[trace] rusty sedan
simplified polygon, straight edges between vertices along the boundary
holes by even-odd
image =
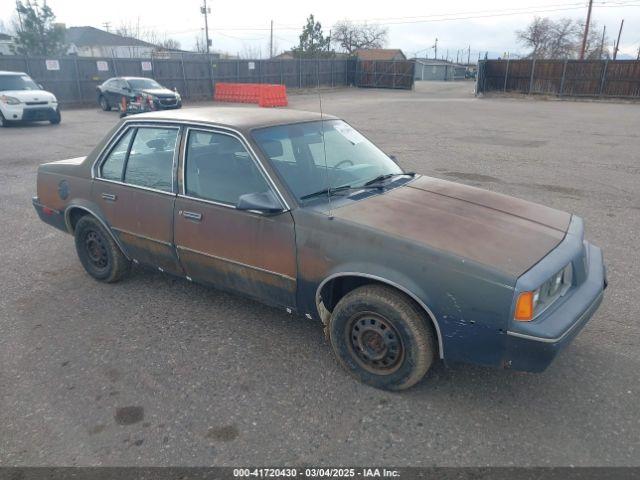
[[[124,278],[135,262],[193,281],[236,292],[322,323],[339,363],[359,380],[375,387],[398,390],[417,384],[437,359],[537,372],[545,369],[560,350],[572,340],[600,305],[607,282],[601,249],[583,240],[583,221],[575,215],[499,194],[403,170],[394,160],[347,123],[335,117],[308,112],[241,108],[202,108],[168,112],[153,112],[121,120],[86,157],[51,162],[39,166],[34,206],[43,221],[73,235],[79,260],[90,276],[107,283]]]

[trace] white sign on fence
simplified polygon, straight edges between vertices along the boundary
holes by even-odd
[[[97,70],[100,71],[109,71],[109,66],[107,61],[97,61]]]
[[[50,71],[59,71],[60,69],[60,65],[58,60],[45,60],[46,69]]]
[[[255,62],[248,62],[248,69],[250,70],[254,70],[255,68]]]
[[[142,70],[145,71],[152,71],[152,63],[148,61],[143,61],[141,62]]]

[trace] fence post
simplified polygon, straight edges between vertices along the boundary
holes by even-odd
[[[236,62],[236,82],[239,83],[240,81],[240,60],[239,58]]]
[[[76,84],[78,92],[79,101],[82,102],[83,98],[81,84],[80,79],[80,75],[78,63],[78,58],[76,55],[74,58],[74,62],[76,78]]]
[[[29,58],[25,56],[23,57],[25,65],[25,70],[28,75],[31,75],[30,67],[28,59]]]
[[[118,74],[117,63],[115,55],[113,51],[112,52],[112,61],[114,72],[115,77],[119,76]]]
[[[534,79],[534,75],[536,60],[535,55],[532,60],[532,64],[530,78],[529,89],[528,94],[531,94],[532,92]]]
[[[207,58],[208,67],[210,79],[210,84],[209,88],[211,89],[208,94],[212,94],[213,93],[214,83],[214,77],[212,63],[210,54],[206,54]]]
[[[331,83],[332,89],[334,86],[334,60],[330,60],[331,72]]]
[[[561,82],[560,87],[559,96],[561,96],[563,95],[564,87],[565,82],[568,59],[565,59],[563,67]]]
[[[599,96],[602,96],[606,79],[606,77],[609,59],[606,59],[604,64],[602,76],[599,91]]]
[[[281,59],[279,62],[280,80],[280,84],[283,85],[285,84],[284,79],[283,65],[283,61]]]
[[[506,91],[508,76],[509,67],[510,63],[510,59],[508,57],[507,60],[505,74],[503,89],[503,92],[507,92]]]
[[[300,56],[298,64],[299,70],[299,88],[302,88],[302,59]]]
[[[345,87],[348,86],[348,78],[349,62],[346,58],[344,61],[344,70],[345,74],[344,83]]]
[[[181,67],[184,86],[184,91],[186,99],[190,99],[189,91],[188,86],[185,69],[184,60],[184,53],[181,53],[180,57],[181,59]]]
[[[395,89],[396,85],[396,62],[397,61],[393,60],[392,67],[392,88]]]

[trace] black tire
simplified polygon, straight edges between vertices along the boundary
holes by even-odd
[[[402,390],[411,387],[422,379],[431,366],[436,355],[436,344],[431,326],[429,321],[416,303],[401,292],[382,285],[365,285],[350,292],[341,299],[333,310],[329,326],[329,337],[339,363],[350,373],[362,382],[377,388],[389,390]]]
[[[61,113],[59,107],[54,113],[50,120],[50,123],[53,125],[57,125],[61,123]]]
[[[9,126],[9,125],[2,113],[0,111],[0,128],[5,128]]]
[[[98,101],[103,111],[111,111],[112,107],[109,102],[107,98],[103,95],[99,95]]]
[[[84,215],[77,223],[75,229],[75,243],[78,256],[87,273],[97,280],[109,283],[116,282],[125,277],[130,272],[130,262],[124,255],[111,236],[97,219],[90,215]]]

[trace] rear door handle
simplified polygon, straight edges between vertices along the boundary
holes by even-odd
[[[202,220],[202,214],[197,212],[185,211],[180,211],[179,213],[186,219],[192,220],[198,222]]]
[[[101,196],[104,199],[110,201],[116,201],[117,197],[115,194],[106,193],[102,193]]]

